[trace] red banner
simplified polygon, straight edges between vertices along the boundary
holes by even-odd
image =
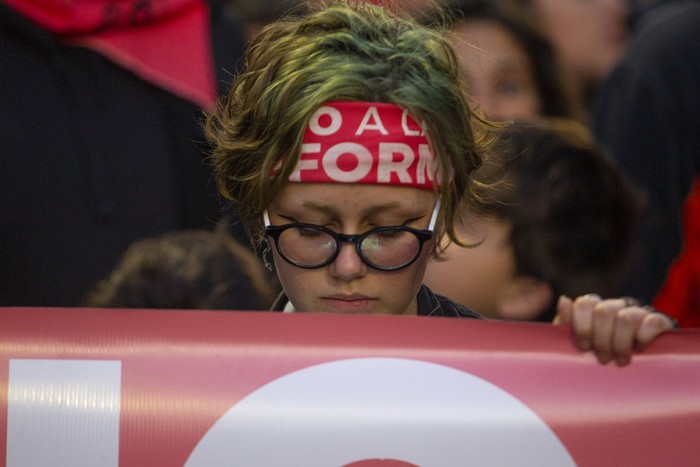
[[[0,414],[2,466],[113,466],[320,465],[337,466],[558,465],[633,465],[637,466],[694,465],[700,458],[700,330],[681,330],[661,336],[626,368],[599,365],[593,355],[576,351],[567,328],[550,325],[394,316],[348,316],[254,312],[0,308]]]

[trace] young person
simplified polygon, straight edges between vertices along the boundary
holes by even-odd
[[[485,215],[469,217],[465,224],[466,234],[480,244],[474,248],[462,248],[453,244],[447,247],[443,261],[432,261],[428,268],[425,282],[436,291],[493,318],[522,320],[551,321],[556,313],[556,300],[559,295],[578,296],[593,291],[603,296],[613,296],[619,289],[630,256],[634,229],[642,207],[641,195],[622,174],[607,155],[594,145],[584,128],[569,119],[553,119],[534,122],[517,121],[500,134],[487,163],[478,170],[476,177],[492,188],[483,196],[489,200]]]
[[[445,234],[455,243],[465,245],[456,228],[466,204],[477,210],[480,204],[472,174],[482,163],[486,141],[464,98],[458,60],[443,35],[378,5],[338,1],[300,18],[289,18],[272,23],[250,44],[242,73],[237,77],[220,109],[208,119],[207,131],[215,147],[213,155],[220,192],[239,203],[241,218],[256,244],[268,241],[284,293],[275,307],[289,311],[478,317],[476,313],[432,293],[422,282],[430,257],[440,253],[440,240]],[[594,349],[602,362],[628,363],[633,347],[645,344],[673,326],[670,318],[619,299],[602,301],[592,296],[560,300],[557,322],[571,324],[581,349]]]

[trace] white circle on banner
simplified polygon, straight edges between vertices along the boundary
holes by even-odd
[[[186,467],[204,467],[228,465],[245,466],[324,466],[371,465],[383,460],[379,465],[456,466],[575,466],[566,448],[546,424],[529,408],[504,390],[476,376],[442,365],[416,360],[385,358],[364,358],[334,361],[313,366],[285,375],[257,389],[228,410],[210,429],[195,448],[186,463]]]
[[[309,121],[309,128],[315,135],[325,136],[333,134],[339,130],[342,125],[342,114],[336,108],[328,106],[322,106],[314,112]],[[322,126],[320,120],[326,114],[330,119],[330,124],[327,126]]]

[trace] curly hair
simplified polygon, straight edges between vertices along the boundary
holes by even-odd
[[[83,302],[84,306],[106,308],[145,308],[259,310],[267,309],[272,302],[276,293],[277,286],[265,272],[252,251],[243,246],[220,227],[216,231],[202,230],[187,230],[173,231],[154,238],[143,238],[133,243],[124,253],[118,264],[107,278],[100,281],[88,294]]]
[[[255,246],[263,239],[262,212],[284,187],[299,158],[303,134],[313,112],[328,101],[370,101],[392,103],[405,109],[417,120],[423,122],[441,167],[441,198],[442,210],[436,229],[436,239],[446,234],[459,244],[465,244],[458,236],[453,225],[463,203],[479,204],[471,175],[482,163],[484,148],[490,137],[480,130],[481,121],[473,117],[463,94],[461,71],[454,51],[441,30],[420,25],[415,21],[387,8],[365,3],[342,0],[334,1],[302,16],[289,16],[268,25],[251,43],[246,53],[244,67],[215,113],[208,116],[206,123],[207,134],[214,147],[212,154],[219,191],[227,198],[237,202],[240,217]]]

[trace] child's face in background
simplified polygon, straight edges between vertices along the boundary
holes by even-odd
[[[425,283],[435,292],[448,297],[461,304],[469,307],[489,318],[501,318],[500,303],[502,296],[508,292],[509,286],[515,277],[515,259],[510,237],[510,226],[507,222],[492,218],[469,221],[469,229],[462,235],[472,243],[483,242],[472,248],[464,248],[452,243],[445,252],[445,261],[431,261],[426,274]]]

